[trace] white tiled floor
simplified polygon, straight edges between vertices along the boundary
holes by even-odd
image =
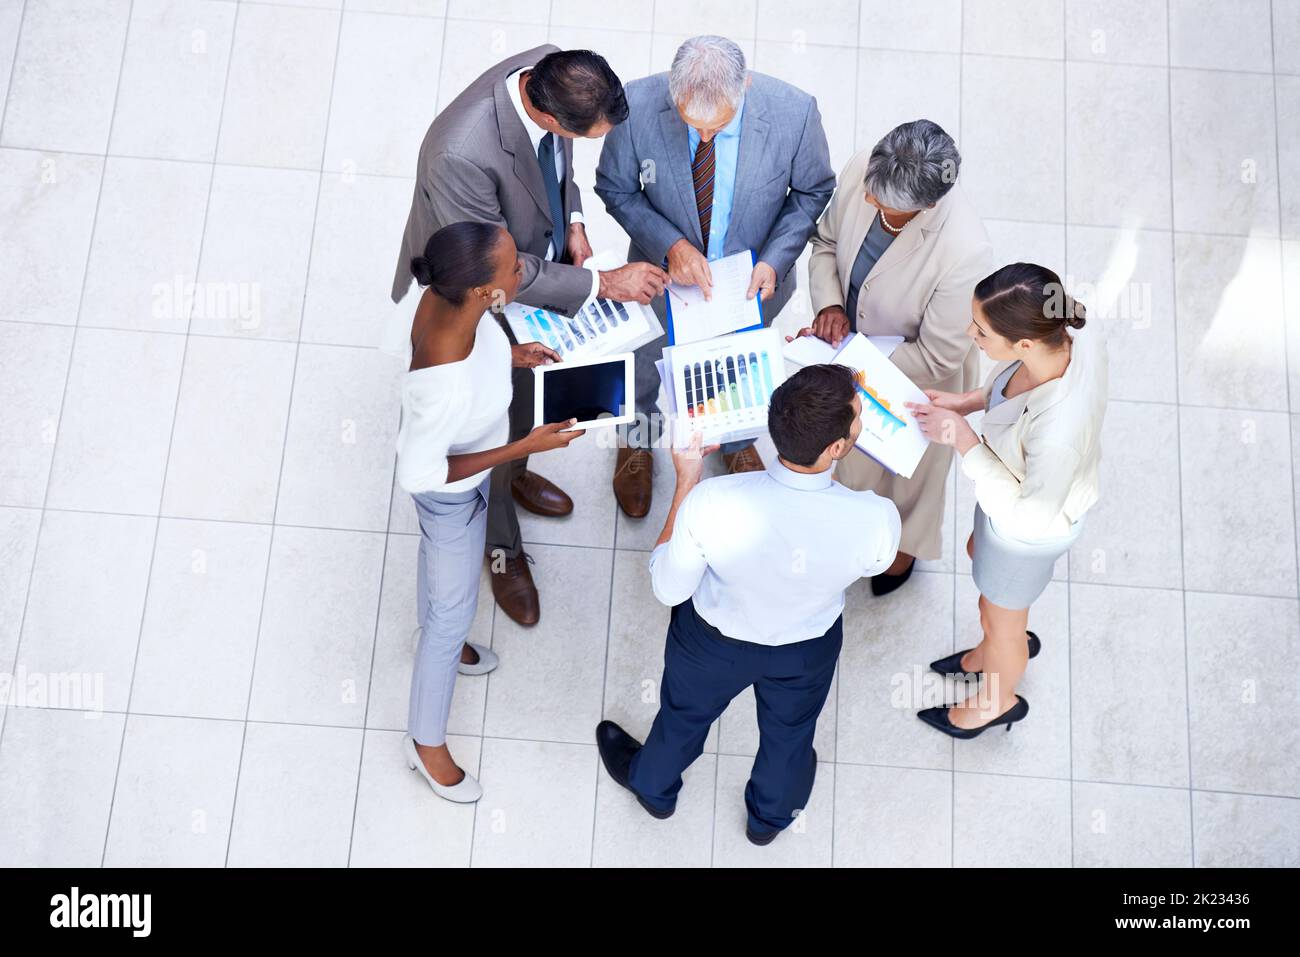
[[[0,714],[0,864],[829,865],[1300,865],[1300,640],[1295,513],[1300,404],[1300,0],[834,0],[800,13],[784,0],[283,0],[0,0],[0,671],[34,688],[54,674],[92,679],[43,700],[29,690]],[[664,68],[681,37],[711,30],[734,36],[755,62],[817,94],[837,166],[897,122],[926,114],[958,135],[964,176],[1004,260],[1029,257],[1059,269],[1111,333],[1112,402],[1105,429],[1104,498],[1031,617],[1046,645],[1023,686],[1035,712],[1021,727],[954,746],[890,699],[926,662],[976,640],[975,594],[963,548],[973,502],[964,478],[952,482],[943,556],[887,600],[851,590],[841,671],[818,730],[819,777],[805,817],[766,850],[744,842],[741,792],[757,737],[748,695],[720,720],[670,822],[653,822],[600,772],[591,732],[603,714],[643,735],[653,714],[667,613],[649,594],[645,561],[667,504],[666,469],[652,516],[638,523],[619,514],[607,487],[612,453],[589,439],[535,463],[578,501],[573,518],[524,521],[545,608],[540,626],[524,631],[482,601],[474,634],[502,653],[499,672],[459,683],[451,727],[454,752],[487,789],[477,808],[437,801],[399,759],[411,650],[415,527],[408,501],[392,492],[397,368],[370,347],[383,317],[419,139],[435,111],[492,61],[545,39],[602,50],[626,79]],[[595,247],[619,247],[621,236],[590,191],[597,146],[580,143],[578,163]],[[797,325],[809,309],[801,294],[780,321]]]

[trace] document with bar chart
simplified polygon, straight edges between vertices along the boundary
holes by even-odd
[[[916,421],[904,406],[905,402],[928,403],[925,393],[913,383],[866,336],[858,335],[852,337],[836,355],[833,361],[854,370],[857,389],[862,401],[862,430],[856,444],[859,449],[879,462],[887,469],[905,478],[910,478],[929,443],[922,434]]]
[[[768,404],[772,393],[785,379],[785,366],[782,356],[782,338],[776,329],[764,328],[665,348],[663,373],[672,395],[678,428],[685,426],[693,432],[700,432],[706,444],[756,437],[766,431]]]
[[[547,310],[518,303],[507,304],[504,315],[518,343],[540,342],[552,348],[567,360],[590,358],[630,351],[663,335],[662,326],[652,310],[635,302],[622,303],[607,299],[593,299],[572,318]]]

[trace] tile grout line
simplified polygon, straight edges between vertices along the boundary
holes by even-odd
[[[31,706],[14,710],[44,711],[71,714],[92,714],[153,718],[176,721],[202,721],[230,724],[244,724],[242,717],[223,717],[150,711],[131,712],[109,709],[97,711],[81,708]],[[270,719],[257,719],[249,723],[277,727],[304,728],[392,734],[404,733],[401,728],[318,723]],[[971,769],[958,769],[957,774],[1047,781],[1070,784],[1071,778],[1047,774],[1029,774],[1014,771]],[[1083,778],[1074,783],[1114,787],[1141,788],[1181,792],[1188,790],[1187,785]],[[1300,801],[1300,790],[1292,794],[1217,787],[1193,788],[1196,792],[1237,795],[1289,801]],[[849,767],[942,773],[949,769],[930,766],[847,760],[839,762]],[[488,740],[555,745],[559,746],[595,749],[595,744],[587,741],[527,738],[504,735],[487,735]],[[753,752],[705,751],[702,755],[753,760]],[[463,738],[478,737],[469,733],[454,735]],[[833,762],[819,760],[818,764],[829,764]]]
[[[386,532],[380,559],[380,566],[370,658],[366,689],[366,704],[362,714],[361,737],[357,768],[357,782],[349,831],[349,843],[345,867],[351,867],[353,844],[355,837],[356,819],[367,738],[369,729],[368,722],[370,705],[373,699],[373,682],[378,636],[383,606],[384,585],[386,580],[388,547],[391,535]],[[392,483],[390,483],[388,513],[391,514],[393,499]]]
[[[100,866],[105,866],[127,733],[130,722],[134,682],[138,668],[151,589],[153,568],[156,561],[168,470],[176,434],[176,429],[184,383],[184,374],[188,352],[189,340],[188,331],[192,323],[194,304],[190,303],[186,318],[186,335],[182,342],[173,410],[163,468],[149,562],[146,570],[144,592],[142,598],[135,651],[128,688],[126,709],[109,803],[109,811]],[[216,173],[215,152],[214,159],[209,165],[209,180],[202,221],[199,227],[199,245],[194,258],[194,271],[197,276],[202,260],[207,225]],[[234,44],[234,23],[238,15],[238,5],[235,4],[221,103],[218,109],[217,128],[219,132],[224,113]],[[123,46],[123,61],[119,76],[119,91],[130,39],[130,28],[133,12],[133,2],[128,14],[128,27]],[[110,125],[109,140],[116,123],[117,97]],[[89,273],[89,253],[86,266]]]
[[[22,31],[25,20],[27,0],[22,0],[22,8],[19,14],[18,28],[14,40],[14,56],[10,67],[5,99],[0,106],[0,143],[3,142],[4,123],[7,118],[8,105],[13,95],[13,80],[17,73],[18,56],[22,40]]]
[[[289,400],[284,412],[285,428],[282,443],[280,466],[277,474],[275,498],[264,579],[246,701],[243,734],[241,738],[235,784],[231,798],[230,825],[223,864],[228,867],[235,829],[239,792],[256,671],[273,559],[279,506],[289,434],[292,423],[293,396],[301,351],[307,297],[304,292],[298,326],[298,334],[288,388]],[[322,135],[321,158],[313,220],[304,272],[305,282],[309,279],[324,182],[324,158],[328,143],[327,130]],[[327,128],[332,105],[343,26],[343,11],[341,6],[337,12],[336,40],[331,73],[331,83],[326,105]],[[237,40],[238,12],[237,7],[236,28],[232,33],[232,62],[234,58],[234,45]],[[239,0],[239,8],[243,6],[244,0]]]
[[[1293,550],[1300,539],[1300,529],[1295,525],[1300,516],[1300,505],[1297,501],[1295,430],[1292,410],[1297,397],[1291,395],[1290,342],[1292,324],[1288,322],[1286,251],[1285,240],[1279,240],[1278,245],[1283,341],[1282,359],[1287,397],[1288,419],[1288,446],[1290,457],[1288,473],[1293,477],[1292,484]],[[1269,23],[1273,73],[1274,138],[1275,184],[1279,215],[1279,237],[1285,233],[1281,189],[1282,169],[1280,144],[1282,119],[1278,97],[1278,77],[1276,69],[1276,35],[1273,29],[1275,0],[1270,0]],[[1300,561],[1297,561],[1297,594],[1300,594]]]
[[[605,634],[605,651],[602,669],[601,690],[601,702],[598,720],[603,720],[605,709],[605,694],[608,669],[611,623],[612,619],[613,585],[617,552],[617,537],[619,521],[619,507],[615,501],[611,504],[614,514],[613,519],[612,542],[609,567],[610,571],[610,580],[607,601],[607,616]],[[594,771],[589,854],[587,863],[589,868],[594,866],[596,846],[596,830],[599,811],[599,799],[602,763],[597,749]],[[551,33],[555,26],[553,22],[554,0],[548,0],[547,34],[547,43],[554,43]],[[486,723],[486,700],[483,714]],[[575,178],[575,189],[578,188]]]
[[[40,542],[46,523],[46,507],[53,478],[59,438],[76,351],[78,325],[74,322],[68,346],[64,382],[56,420],[54,438],[42,496],[41,512],[34,538],[31,562],[12,660],[15,670],[19,664],[28,610],[40,552]],[[126,23],[114,94],[113,111],[115,115],[125,60],[133,0],[128,0]],[[107,171],[107,159],[100,164],[95,206],[91,219],[89,234],[92,240],[97,225]],[[4,107],[6,121],[8,104],[13,92],[12,81],[18,61],[22,22],[18,36],[15,41],[14,61],[11,67],[11,80]],[[89,249],[83,271],[77,311],[78,324],[84,302],[89,268]],[[0,709],[0,746],[2,746],[7,725],[8,702],[4,702]],[[110,116],[110,129],[105,138],[106,147],[111,134],[112,116]],[[26,4],[24,0],[23,19],[25,20]]]
[[[1181,364],[1179,356],[1178,313],[1177,296],[1171,301],[1172,317],[1173,351],[1175,370],[1173,385],[1176,402],[1174,410],[1174,431],[1175,449],[1179,465],[1178,472],[1179,536],[1181,585],[1179,592],[1182,622],[1186,735],[1188,822],[1189,834],[1190,866],[1196,867],[1195,844],[1195,817],[1192,758],[1189,658],[1187,635],[1186,565],[1185,520],[1183,504],[1183,475],[1184,463],[1181,446]],[[1173,66],[1166,73],[1167,90],[1170,176],[1170,229],[1177,227],[1173,149],[1174,129]],[[1171,64],[1173,56],[1170,0],[1165,1],[1166,26],[1166,44]],[[1170,242],[1171,276],[1177,277],[1177,254],[1176,243]]]
[[[1070,626],[1071,591],[1075,575],[1071,563],[1071,550],[1066,550],[1066,607],[1065,611],[1066,653],[1067,742],[1068,774],[1071,782],[1068,791],[1068,836],[1070,868],[1076,867],[1075,853],[1073,781],[1073,751],[1072,630]],[[1062,217],[1068,223],[1070,216],[1068,158],[1070,154],[1069,133],[1069,62],[1065,56],[1069,34],[1067,5],[1062,3],[1062,87],[1061,91],[1062,109]],[[1062,227],[1063,270],[1069,274],[1069,226]]]
[[[380,558],[379,579],[376,595],[375,613],[366,690],[366,702],[362,717],[360,744],[357,762],[356,782],[349,833],[348,848],[344,866],[351,868],[362,777],[368,733],[369,708],[373,699],[373,679],[387,568],[388,547],[390,542],[395,482],[395,477],[388,481],[388,501],[384,511],[385,519],[384,540]],[[330,123],[332,119],[332,98],[345,19],[348,13],[347,0],[343,0],[339,15],[339,33],[336,46],[329,104],[327,108],[322,162],[321,183],[324,179],[325,156],[328,148]],[[304,313],[299,325],[300,338],[305,314],[306,290],[304,289]],[[392,472],[395,476],[396,454],[394,451]],[[319,189],[318,185],[317,216],[319,215]],[[288,431],[288,422],[286,413],[286,443]]]

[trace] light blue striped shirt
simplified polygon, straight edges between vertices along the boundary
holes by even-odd
[[[743,100],[733,119],[714,138],[714,158],[715,164],[712,214],[708,249],[705,254],[709,260],[722,259],[732,211],[744,104]],[[688,127],[688,133],[692,165],[700,142],[700,136],[694,127]]]

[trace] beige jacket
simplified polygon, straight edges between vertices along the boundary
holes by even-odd
[[[992,270],[992,244],[974,208],[958,183],[932,208],[923,211],[906,224],[870,271],[858,296],[857,315],[849,318],[856,331],[870,335],[901,335],[906,340],[892,353],[891,360],[919,387],[961,392],[972,388],[979,371],[976,350],[967,332],[971,319],[971,299],[975,285]],[[866,201],[863,180],[871,151],[864,150],[851,159],[840,175],[838,189],[813,238],[809,270],[813,315],[830,305],[844,305],[852,267],[877,210]]]
[[[1107,398],[1107,366],[1104,333],[1098,319],[1072,331],[1072,358],[1063,375],[1006,400],[985,414],[982,421],[982,443],[970,449],[962,459],[962,472],[974,481],[977,501],[1001,533],[1029,541],[1065,536],[1072,526],[1099,498],[1100,436]],[[1003,362],[995,368],[984,388],[986,410],[993,382],[1012,362]]]
[[[872,268],[859,293],[857,315],[850,318],[855,331],[871,335],[898,335],[906,340],[894,350],[891,359],[919,388],[955,392],[969,391],[978,382],[978,352],[967,332],[971,317],[971,299],[975,285],[992,270],[992,248],[988,235],[960,185],[955,185],[936,205],[910,220]],[[946,481],[952,459],[952,447],[932,444],[925,452],[909,480],[898,477],[858,450],[837,464],[835,478],[855,490],[870,489],[894,502],[903,520],[899,551],[924,559],[938,559],[941,553]],[[870,151],[862,151],[842,170],[837,191],[813,237],[809,272],[813,314],[828,306],[844,304],[852,267],[877,210],[866,201],[863,180]]]

